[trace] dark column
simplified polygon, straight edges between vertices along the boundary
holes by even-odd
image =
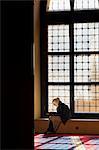
[[[32,147],[32,112],[33,90],[33,38],[33,1],[23,1],[21,2],[17,1],[11,2],[13,1],[4,1],[6,2],[1,2],[2,6],[2,106],[1,104],[2,112],[2,129],[1,127],[2,135],[2,142],[2,149],[22,149],[31,149]]]

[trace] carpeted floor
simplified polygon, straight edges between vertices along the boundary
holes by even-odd
[[[93,135],[95,136],[82,135],[78,136],[80,135],[70,135],[72,136],[68,135],[61,134],[45,135],[44,137],[44,134],[38,134],[34,136],[34,144],[35,148],[33,149],[37,150],[35,149],[41,149],[46,150],[51,149],[55,150],[56,149],[64,150],[62,149],[69,150],[99,150],[99,136],[95,135],[97,136]]]

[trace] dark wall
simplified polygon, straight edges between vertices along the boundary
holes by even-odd
[[[5,149],[9,148],[10,149],[21,148],[25,149],[26,148],[28,149],[32,147],[32,113],[33,91],[33,39],[33,2],[29,1],[24,2],[26,1],[19,2],[19,1],[12,2],[7,1],[9,2],[2,2],[2,35],[2,106],[1,104],[2,112],[2,129],[1,127],[2,133],[2,148]]]

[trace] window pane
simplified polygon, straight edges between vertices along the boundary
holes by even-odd
[[[91,85],[84,85],[79,86],[75,86],[74,89],[74,108],[76,113],[99,113],[99,86]]]
[[[49,25],[48,28],[48,52],[69,52],[69,25]]]
[[[59,97],[62,102],[66,104],[70,107],[70,90],[69,86],[64,86],[58,85],[60,86],[52,85],[54,86],[50,85],[48,87],[48,111],[51,112],[51,111],[54,112],[56,111],[56,107],[52,105],[52,100],[55,98]]]
[[[65,55],[61,56],[58,55],[52,56],[49,55],[48,58],[48,81],[51,82],[69,82],[69,56],[63,56]]]
[[[92,54],[88,55],[82,55],[74,56],[74,81],[77,82],[99,82],[99,55],[97,54]]]
[[[49,7],[48,11],[59,11],[70,10],[70,4],[69,0],[50,0]]]
[[[85,52],[83,51],[99,51],[99,23],[76,23],[78,24],[74,24],[74,51],[78,51],[77,52],[81,51]]]
[[[89,9],[99,9],[99,1],[97,0],[75,0],[74,3],[74,9],[78,9],[82,10]]]

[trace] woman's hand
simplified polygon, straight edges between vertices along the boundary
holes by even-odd
[[[49,116],[50,119],[52,116]]]
[[[53,116],[54,114],[51,112],[49,112],[49,116]]]

